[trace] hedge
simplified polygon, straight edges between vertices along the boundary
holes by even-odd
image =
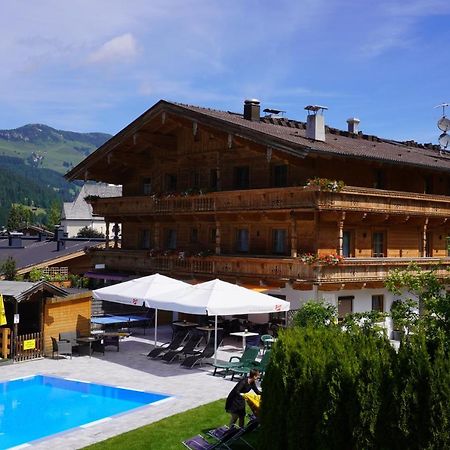
[[[263,381],[263,400],[261,414],[261,449],[412,449],[435,449],[450,448],[449,429],[450,409],[450,363],[442,345],[430,350],[423,335],[415,336],[403,344],[397,353],[386,338],[371,334],[345,332],[336,327],[324,328],[296,327],[281,334],[272,352],[271,361]]]

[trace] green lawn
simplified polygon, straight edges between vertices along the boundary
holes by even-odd
[[[209,429],[220,426],[229,422],[229,416],[224,410],[225,399],[222,399],[164,419],[154,423],[95,444],[85,448],[92,450],[122,449],[133,450],[138,450],[142,449],[151,450],[169,450],[186,448],[180,443],[184,440],[200,433],[203,434]],[[244,444],[237,442],[233,448],[238,449],[250,448]],[[257,430],[253,435],[245,438],[250,442],[255,442],[257,437]]]

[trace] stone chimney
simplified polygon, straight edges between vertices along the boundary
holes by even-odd
[[[321,141],[325,142],[325,124],[324,120],[323,111],[329,109],[325,106],[313,105],[309,105],[304,108],[308,111],[306,130],[306,137],[317,141]]]
[[[357,134],[358,132],[358,128],[360,121],[358,118],[352,117],[354,118],[351,118],[347,119],[348,128],[348,132],[351,133]]]
[[[260,121],[260,101],[256,99],[247,99],[244,103],[244,119],[252,121]]]

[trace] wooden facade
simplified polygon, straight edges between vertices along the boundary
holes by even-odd
[[[415,262],[424,268],[442,263],[444,267],[450,264],[447,239],[450,234],[450,158],[441,155],[436,148],[383,140],[375,137],[327,129],[325,143],[304,138],[304,125],[291,121],[260,120],[256,123],[235,115],[165,102],[159,102],[70,172],[68,179],[89,179],[123,185],[123,197],[92,200],[94,213],[106,218],[108,241],[113,224],[122,225],[121,247],[93,251],[93,262],[105,264],[108,269],[144,275],[157,272],[184,279],[207,279],[219,277],[241,283],[256,282],[266,286],[284,282],[301,291],[317,287],[325,291],[381,287],[388,271]],[[343,181],[344,188],[326,189],[307,183],[316,177]],[[320,258],[334,253],[341,261],[334,265],[320,260],[305,262],[307,253]]]
[[[43,327],[44,347],[44,354],[49,355],[52,351],[52,344],[51,337],[59,338],[59,333],[70,331],[78,331],[81,336],[86,336],[90,334],[91,327],[90,323],[91,315],[91,306],[92,296],[90,290],[81,294],[76,294],[66,297],[47,299],[44,305],[44,311],[43,315],[44,319]]]

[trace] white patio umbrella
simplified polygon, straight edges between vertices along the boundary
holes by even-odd
[[[195,285],[188,285],[170,292],[161,293],[153,297],[154,300],[165,302],[164,309],[192,314],[215,316],[215,361],[217,357],[217,315],[224,315],[255,314],[277,312],[287,312],[290,308],[290,303],[286,301],[217,279]]]
[[[92,291],[93,298],[103,300],[119,303],[137,306],[145,306],[155,309],[155,348],[157,340],[157,325],[158,309],[166,309],[167,299],[171,297],[166,295],[168,292],[190,286],[188,283],[162,275],[157,273],[152,275],[139,278],[97,289]],[[154,301],[155,297],[160,297],[161,301]]]

